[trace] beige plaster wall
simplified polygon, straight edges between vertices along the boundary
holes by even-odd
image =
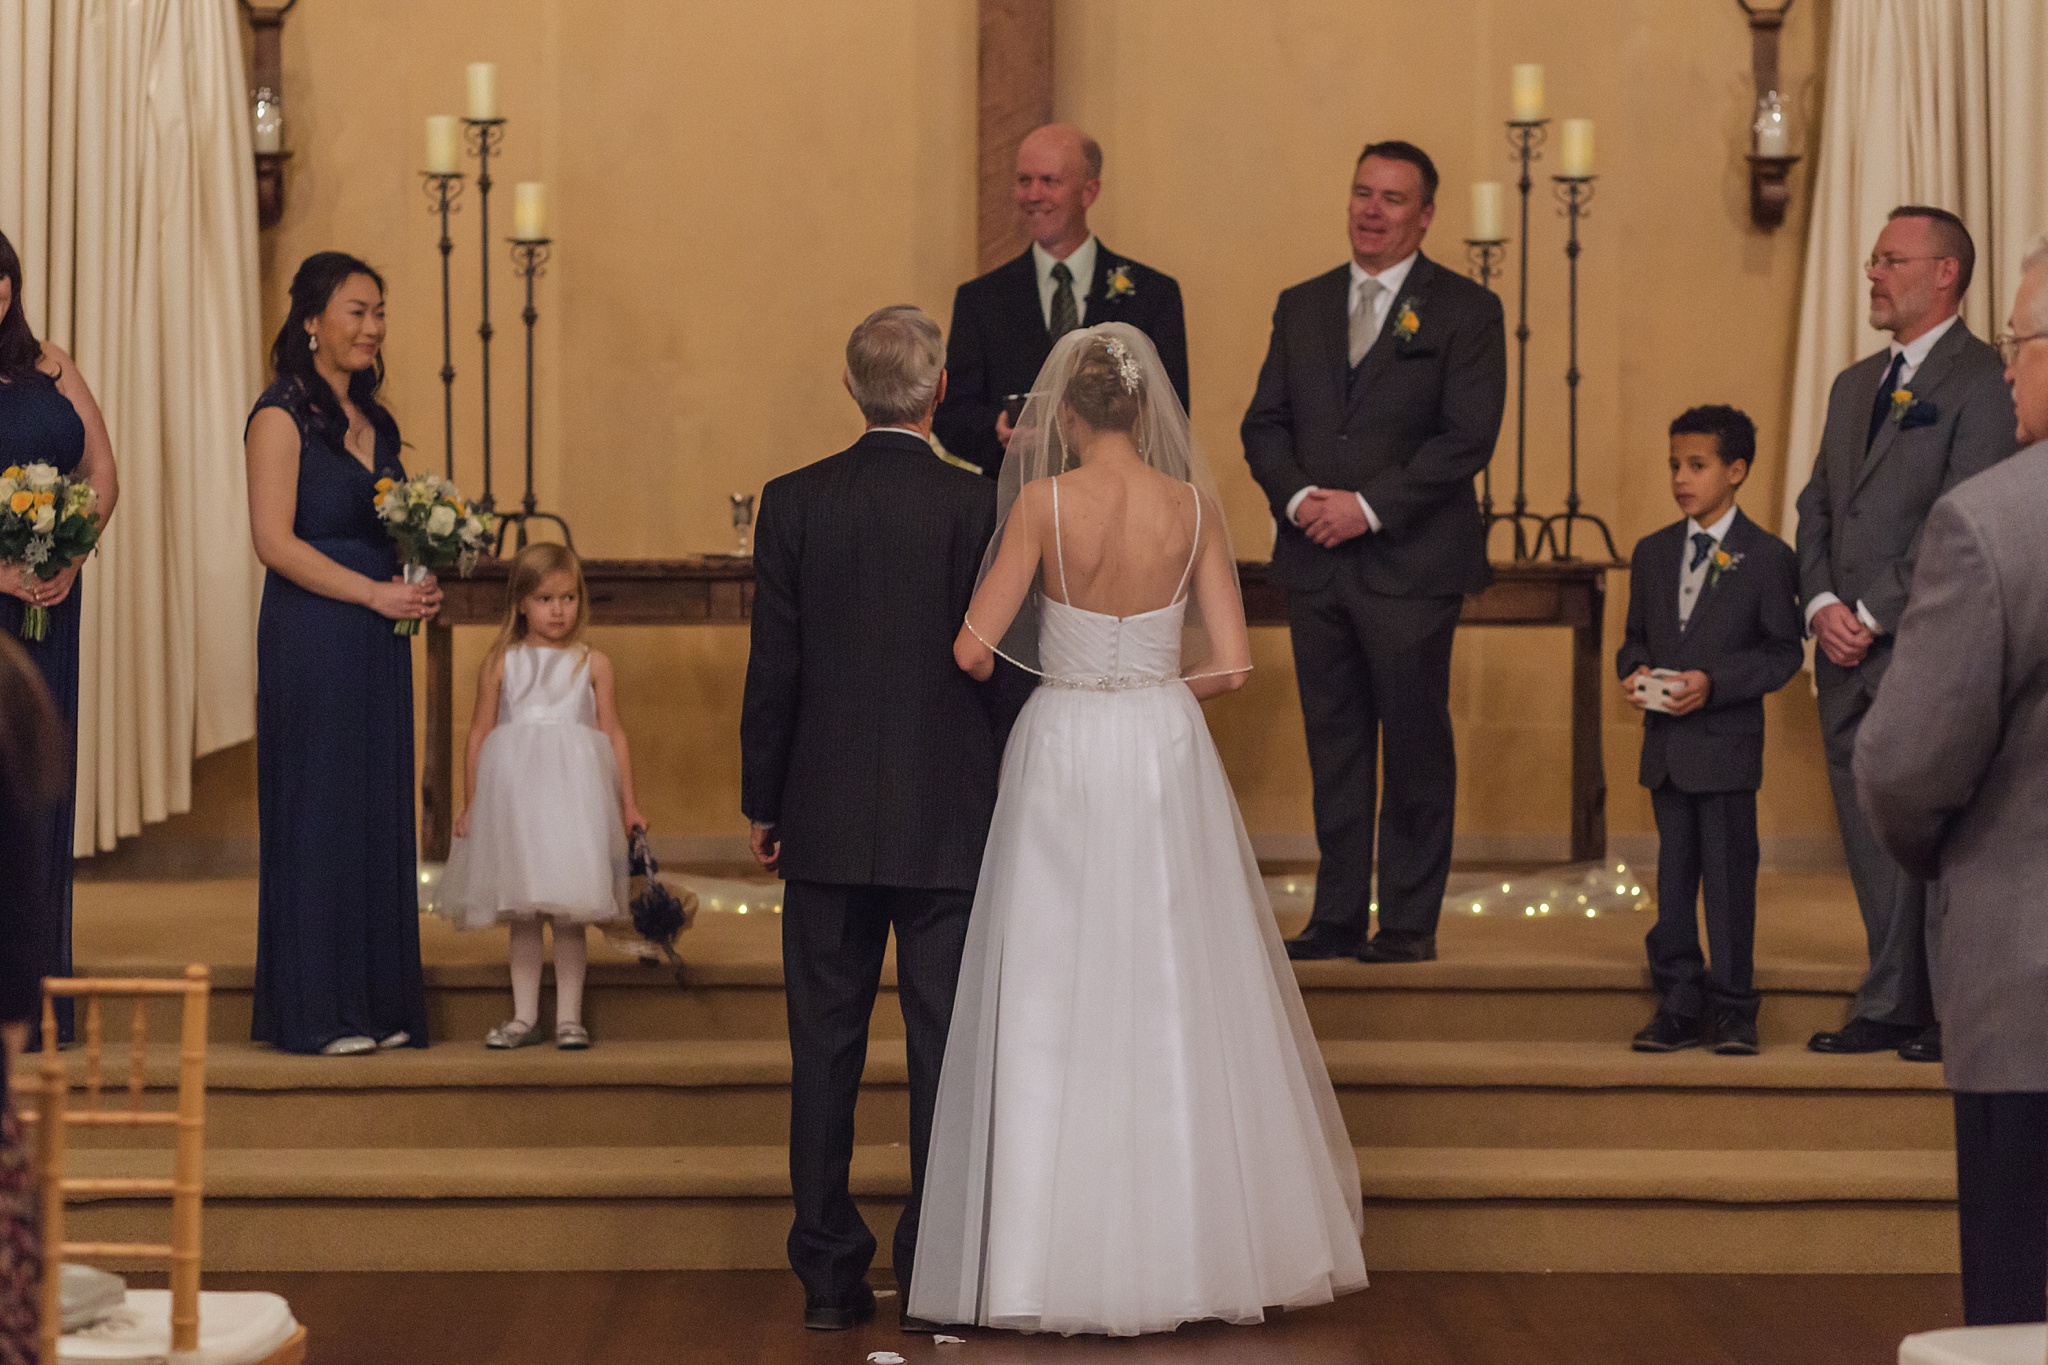
[[[538,493],[570,518],[586,553],[629,557],[725,547],[727,495],[847,444],[859,423],[837,380],[844,334],[869,307],[910,300],[946,317],[953,285],[972,270],[975,19],[972,0],[759,0],[744,6],[677,0],[355,0],[297,8],[284,31],[290,206],[264,243],[264,297],[274,326],[291,269],[307,251],[341,246],[377,262],[390,282],[389,398],[420,463],[440,464],[438,255],[417,176],[423,117],[461,109],[464,62],[498,61],[509,132],[493,201],[495,238],[508,224],[512,181],[548,182],[557,247],[539,292]],[[1742,148],[1750,101],[1748,32],[1736,7],[1649,0],[1063,0],[1058,9],[1058,109],[1102,138],[1110,165],[1095,223],[1109,243],[1179,277],[1188,303],[1197,435],[1221,473],[1241,554],[1264,555],[1272,533],[1236,442],[1278,289],[1343,261],[1343,196],[1357,148],[1370,137],[1407,136],[1436,156],[1446,183],[1427,251],[1461,265],[1471,180],[1512,178],[1502,128],[1510,63],[1545,63],[1552,114],[1598,120],[1600,184],[1581,264],[1581,489],[1589,508],[1609,517],[1621,549],[1673,517],[1664,477],[1665,424],[1690,403],[1731,400],[1758,418],[1765,454],[1746,507],[1775,525],[1807,195],[1797,186],[1792,221],[1773,234],[1749,226]],[[617,662],[645,809],[664,834],[737,835],[737,729],[743,630],[600,631]],[[1453,692],[1462,763],[1459,829],[1483,835],[1553,835],[1565,830],[1568,637],[1562,632],[1467,632],[1458,645]],[[1253,832],[1302,834],[1310,828],[1306,760],[1284,632],[1261,632],[1253,684],[1209,710]],[[1529,484],[1534,505],[1552,511],[1564,494],[1564,228],[1541,180],[1532,212]],[[1762,819],[1766,836],[1827,836],[1833,829],[1811,700],[1800,683],[1774,700]],[[458,479],[479,486],[474,188],[456,219]],[[521,391],[517,305],[503,242],[493,242],[497,492],[516,494]],[[253,833],[252,762],[236,751],[203,762],[185,834]],[[1614,830],[1649,830],[1633,713],[1610,698],[1605,728]],[[1811,125],[1827,5],[1799,8],[1786,28],[1784,66],[1802,131]],[[466,725],[468,678],[485,636],[462,634],[457,719]],[[1613,577],[1608,644],[1619,631],[1627,577]],[[1497,462],[1497,488],[1511,478],[1512,437]]]

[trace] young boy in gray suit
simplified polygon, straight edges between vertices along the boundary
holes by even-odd
[[[1796,556],[1790,547],[1752,522],[1734,504],[1755,455],[1755,425],[1741,410],[1719,405],[1690,409],[1671,423],[1669,460],[1673,497],[1685,518],[1641,540],[1633,551],[1627,628],[1616,662],[1624,693],[1646,718],[1639,779],[1650,790],[1659,837],[1658,919],[1645,940],[1659,1008],[1633,1042],[1636,1051],[1667,1052],[1704,1043],[1720,1054],[1755,1054],[1758,996],[1752,985],[1758,842],[1755,794],[1762,781],[1765,697],[1795,676],[1803,659]],[[1709,953],[1702,953],[1694,909],[1703,888]]]

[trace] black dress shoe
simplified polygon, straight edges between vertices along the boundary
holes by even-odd
[[[854,1294],[839,1300],[807,1298],[803,1321],[807,1329],[822,1331],[837,1331],[846,1330],[869,1322],[875,1316],[876,1302],[872,1290],[864,1283]]]
[[[1902,1059],[1914,1062],[1940,1063],[1943,1059],[1941,1028],[1937,1023],[1899,1046],[1897,1052]]]
[[[1375,936],[1357,952],[1358,961],[1369,963],[1417,963],[1435,960],[1437,954],[1434,934],[1407,938],[1395,938],[1382,933]]]
[[[1733,1005],[1722,1005],[1714,1011],[1711,1028],[1711,1050],[1716,1054],[1734,1056],[1756,1055],[1760,1050],[1756,1022],[1746,1009]]]
[[[1359,952],[1358,935],[1311,924],[1299,935],[1284,944],[1290,960],[1319,960],[1350,957]]]
[[[1660,1008],[1646,1027],[1633,1036],[1631,1045],[1633,1050],[1640,1052],[1665,1053],[1697,1046],[1701,1041],[1700,1021],[1696,1018],[1684,1016]]]
[[[1923,1030],[1919,1026],[1890,1024],[1858,1017],[1853,1019],[1839,1031],[1823,1031],[1814,1034],[1807,1045],[1811,1051],[1830,1054],[1864,1054],[1897,1049],[1920,1034]]]

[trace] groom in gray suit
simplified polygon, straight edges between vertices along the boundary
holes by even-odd
[[[1892,211],[1867,264],[1871,326],[1892,333],[1893,344],[1843,371],[1832,387],[1820,451],[1798,503],[1797,550],[1808,631],[1817,640],[1816,681],[1829,776],[1842,838],[1866,931],[1869,967],[1847,1027],[1815,1033],[1808,1046],[1821,1053],[1867,1053],[1896,1048],[1910,1060],[1939,1061],[1942,1043],[1930,995],[1924,931],[1924,887],[1880,846],[1857,805],[1852,767],[1859,728],[1879,690],[1908,599],[1923,524],[1936,499],[1960,482],[2009,456],[2015,447],[2013,407],[1996,350],[1971,334],[1957,313],[1974,268],[1974,245],[1962,221],[1944,209],[1906,205]]]
[[[1971,1325],[2041,1321],[2048,1312],[2048,928],[2040,889],[2048,874],[2048,763],[2048,484],[2048,238],[2028,252],[2007,335],[2001,340],[2026,450],[1939,500],[1927,520],[1913,590],[1884,687],[1862,728],[1854,763],[1864,805],[1881,839],[1911,875],[1931,880],[1928,920],[1938,1010],[1947,1032],[1946,1080],[1954,1093],[1961,1262],[1966,1321]]]

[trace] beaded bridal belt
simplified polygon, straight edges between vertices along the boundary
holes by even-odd
[[[1049,675],[1042,675],[1042,684],[1049,687],[1106,692],[1117,692],[1161,687],[1181,682],[1178,676],[1154,676],[1082,678]]]

